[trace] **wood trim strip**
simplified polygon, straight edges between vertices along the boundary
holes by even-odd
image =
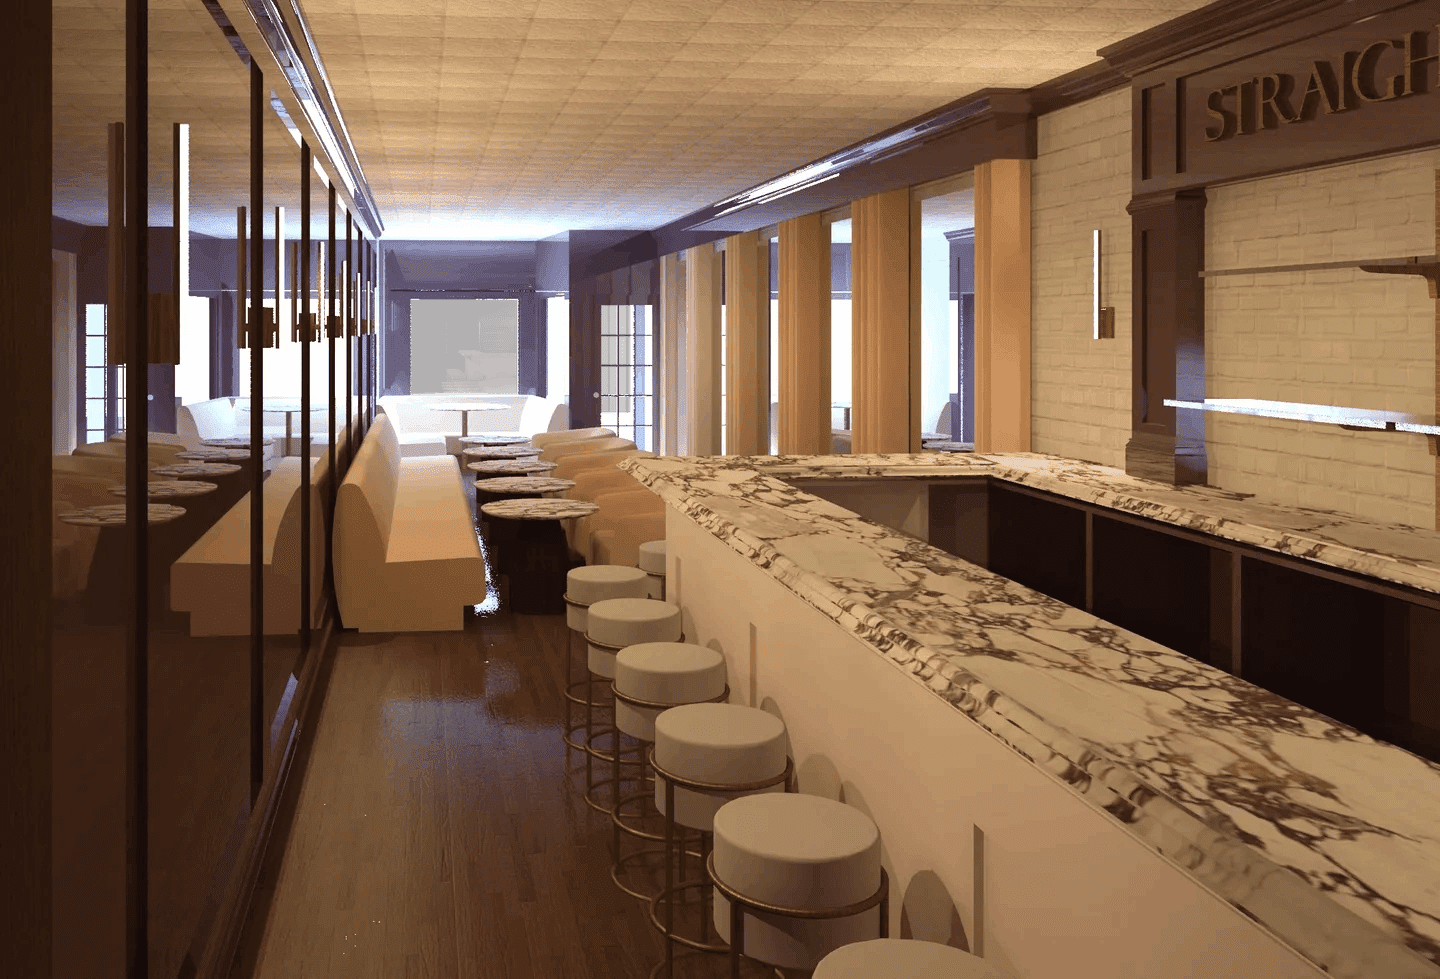
[[[127,324],[124,343],[126,358],[126,509],[132,594],[127,634],[126,705],[126,874],[126,966],[129,979],[144,979],[149,973],[149,872],[148,673],[149,550],[147,493],[149,408],[148,261],[149,148],[148,101],[149,56],[148,33],[148,0],[126,0],[125,129],[125,201],[123,322]]]
[[[263,351],[266,339],[263,308],[263,270],[264,130],[265,84],[259,65],[252,60],[250,75],[251,240],[250,281],[250,354],[251,442],[252,447],[250,501],[250,726],[250,799],[252,808],[259,796],[263,781],[265,728],[263,694],[264,642],[263,613],[263,474],[258,447],[263,446]]]
[[[0,386],[0,408],[13,424],[0,465],[7,501],[0,519],[6,544],[0,568],[0,590],[7,604],[0,623],[0,751],[6,760],[5,803],[0,808],[0,877],[7,891],[5,969],[13,975],[50,979],[52,972],[53,912],[52,822],[53,710],[51,638],[52,526],[52,476],[50,414],[53,341],[50,308],[52,247],[53,79],[53,5],[45,3],[18,6],[7,19],[0,63],[0,87],[18,111],[8,111],[0,195],[7,230],[0,240],[0,358],[6,369],[6,382]]]
[[[1435,304],[1435,340],[1436,416],[1440,419],[1440,296],[1436,297]],[[1431,452],[1435,459],[1435,471],[1436,475],[1435,486],[1436,497],[1435,504],[1435,528],[1440,531],[1440,440],[1432,436],[1429,440]],[[1435,236],[1436,253],[1440,256],[1440,167],[1434,171],[1435,201],[1435,217],[1436,221]]]
[[[302,570],[300,584],[301,613],[300,634],[302,655],[308,656],[311,642],[312,597],[311,550],[311,482],[312,476],[311,451],[311,346],[313,335],[311,327],[311,278],[312,274],[311,199],[313,172],[311,150],[308,141],[302,140],[300,169],[301,217],[300,259],[296,271],[296,285],[294,299],[299,305],[299,321],[301,325],[301,457],[300,566]],[[328,473],[333,480],[333,469]]]

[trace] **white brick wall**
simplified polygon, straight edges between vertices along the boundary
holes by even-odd
[[[1435,306],[1421,277],[1380,275],[1345,270],[1206,278],[1207,398],[1255,398],[1403,411],[1431,417],[1435,407]],[[1435,249],[1435,169],[1440,166],[1440,149],[1209,188],[1206,212],[1206,266],[1212,269],[1433,254]],[[1210,484],[1272,500],[1425,527],[1435,527],[1435,461],[1423,436],[1357,432],[1322,425],[1210,414],[1206,421]]]
[[[1131,351],[1131,220],[1125,209],[1131,195],[1131,94],[1128,87],[1041,117],[1038,121],[1038,156],[1032,167],[1032,450],[1123,468],[1130,431]],[[1092,340],[1092,231],[1102,230],[1104,261],[1102,303],[1116,307],[1115,339]]]

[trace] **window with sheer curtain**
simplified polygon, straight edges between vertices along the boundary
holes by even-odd
[[[482,298],[478,299],[411,299],[411,390],[414,394],[460,392],[514,394],[519,393],[519,300],[507,298]]]

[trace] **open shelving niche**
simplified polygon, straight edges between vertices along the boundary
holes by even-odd
[[[1423,418],[1409,413],[1256,399],[1207,399],[1202,402],[1164,399],[1163,403],[1169,407],[1335,425],[1348,430],[1408,432],[1428,436],[1432,455],[1440,451],[1440,419]],[[1440,255],[1432,255],[1232,269],[1201,270],[1201,278],[1224,276],[1314,271],[1348,268],[1379,274],[1405,274],[1423,276],[1427,281],[1431,298],[1440,298]]]

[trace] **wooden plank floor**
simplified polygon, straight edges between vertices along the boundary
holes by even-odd
[[[570,637],[562,616],[521,616],[499,611],[486,615],[468,614],[464,632],[375,636],[343,633],[334,658],[313,743],[289,805],[290,826],[275,842],[235,971],[235,979],[297,979],[301,977],[628,977],[646,974],[663,950],[638,901],[621,893],[610,878],[610,827],[580,796],[584,764],[574,752],[567,763],[562,741],[564,657]]]

